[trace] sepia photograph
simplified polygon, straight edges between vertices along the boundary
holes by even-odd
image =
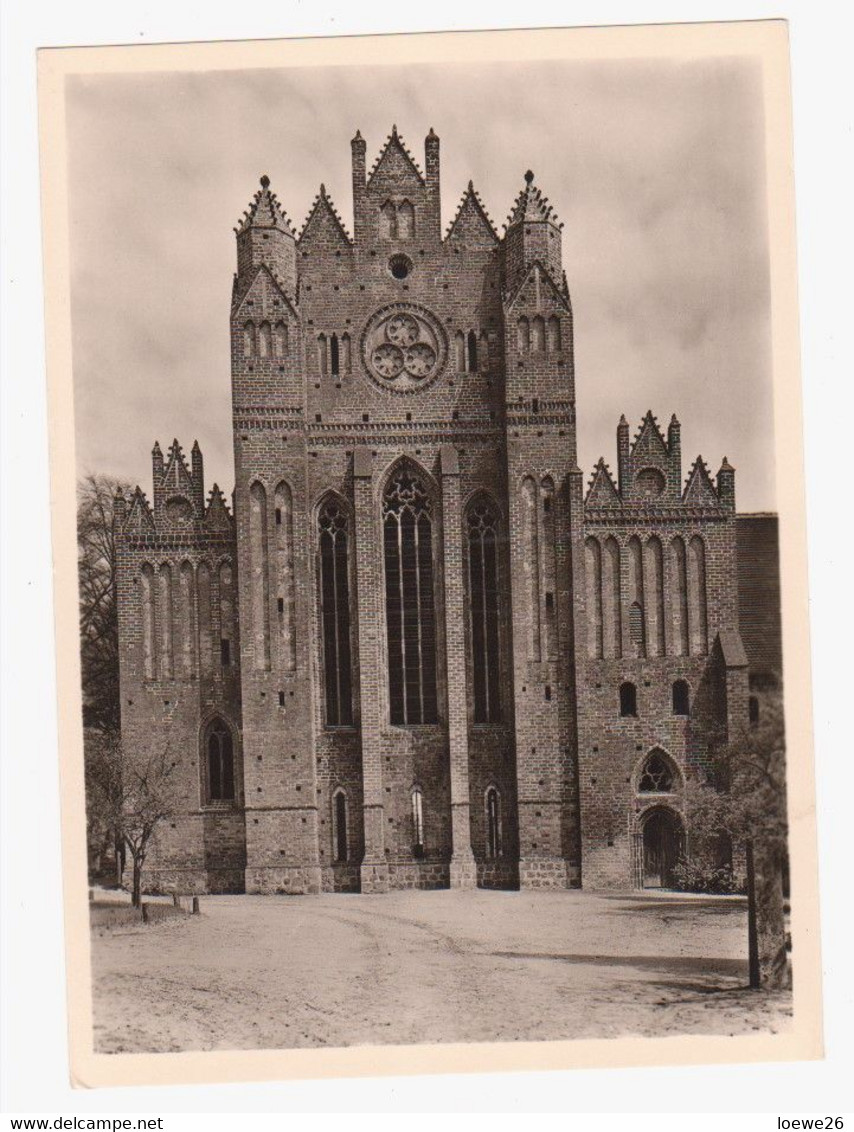
[[[67,915],[77,908],[69,971],[81,972],[73,1030],[94,1082],[121,1074],[122,1056],[314,1050],[557,1043],[568,1066],[576,1043],[607,1038],[601,1061],[723,1060],[821,1055],[817,968],[814,886],[809,680],[784,644],[806,631],[806,606],[794,592],[803,560],[801,504],[779,476],[782,408],[799,413],[797,352],[780,355],[774,281],[793,232],[789,204],[787,39],[783,24],[591,31],[527,32],[60,51],[41,58],[43,171],[64,219],[50,244],[48,317],[63,328],[50,355],[53,463],[75,486],[53,500],[56,546],[77,547],[56,579],[78,631],[62,744]],[[789,794],[794,774],[808,818],[794,847]],[[788,537],[795,565],[781,582],[781,548]]]

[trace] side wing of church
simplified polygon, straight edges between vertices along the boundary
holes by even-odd
[[[440,139],[429,131],[422,171],[395,129],[369,172],[362,136],[352,139],[354,232],[347,232],[324,185],[298,235],[265,177],[236,230],[237,264],[230,311],[235,489],[230,506],[216,486],[206,495],[201,450],[153,449],[153,502],[140,489],[115,503],[123,741],[131,757],[166,748],[174,760],[175,812],[160,828],[146,870],[149,887],[186,892],[378,892],[405,887],[628,887],[668,883],[685,837],[685,777],[708,764],[713,749],[748,724],[751,661],[739,632],[739,594],[750,594],[774,565],[774,531],[736,516],[734,472],[725,459],[714,480],[699,457],[683,483],[679,421],[662,430],[650,411],[633,437],[624,418],[617,427],[616,477],[601,459],[587,487],[577,461],[572,307],[562,264],[561,225],[529,172],[500,238],[471,182],[446,233],[440,225]],[[740,577],[741,546],[751,569]]]

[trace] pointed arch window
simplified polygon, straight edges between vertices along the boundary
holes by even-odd
[[[349,726],[353,723],[351,631],[349,580],[349,526],[347,512],[338,500],[330,499],[323,505],[318,516],[319,536],[320,595],[323,653],[326,725],[331,726]]]
[[[683,716],[688,716],[690,711],[690,695],[688,682],[681,679],[674,682],[672,688],[672,709],[674,715]]]
[[[486,797],[487,837],[486,851],[488,859],[495,859],[501,856],[502,849],[501,840],[501,827],[500,796],[496,787],[492,786],[487,790]]]
[[[233,801],[235,797],[235,782],[233,741],[231,732],[222,719],[216,718],[209,726],[206,733],[205,750],[207,776],[207,803]]]
[[[411,239],[415,234],[415,228],[414,209],[412,204],[408,200],[404,200],[399,204],[397,212],[397,234],[399,239]]]
[[[672,793],[674,786],[674,773],[669,759],[660,750],[654,750],[648,756],[642,769],[638,785],[638,791],[642,793]]]
[[[328,359],[327,346],[327,339],[325,334],[321,333],[318,337],[318,369],[321,376],[326,376],[327,372]]]
[[[562,347],[561,344],[561,330],[560,319],[554,315],[549,318],[547,326],[547,343],[549,352],[560,352]]]
[[[340,369],[343,374],[351,374],[351,339],[349,333],[344,332],[341,338],[341,360]]]
[[[382,238],[391,239],[397,238],[398,233],[397,210],[393,201],[387,201],[381,206],[380,213],[380,231]]]
[[[488,373],[490,368],[489,349],[489,340],[486,332],[482,330],[478,344],[479,371],[483,373]]]
[[[531,327],[531,348],[535,351],[545,351],[545,325],[543,317],[538,315],[532,320]]]
[[[344,789],[338,789],[335,793],[333,801],[333,821],[334,859],[336,863],[345,863],[348,859],[347,799]]]
[[[635,684],[631,682],[624,682],[619,688],[620,715],[624,717],[636,717],[638,713],[637,710],[637,692]]]
[[[465,372],[466,366],[466,342],[464,334],[459,330],[454,337],[454,347],[455,367],[458,372]]]
[[[338,377],[340,370],[340,360],[339,341],[337,335],[333,333],[329,341],[330,353],[330,367],[331,375]]]
[[[256,337],[255,326],[251,321],[247,321],[244,326],[243,331],[243,348],[244,356],[249,357],[253,356],[256,351]]]
[[[423,794],[421,788],[417,786],[412,789],[411,798],[413,833],[413,852],[416,857],[424,856]]]
[[[467,368],[468,372],[478,372],[478,354],[477,337],[475,331],[471,329],[467,336]]]
[[[272,354],[272,331],[269,322],[263,322],[259,329],[259,355],[262,357],[270,357]]]
[[[397,725],[437,723],[437,692],[433,544],[433,504],[420,477],[402,468],[390,482],[384,494],[383,511],[390,721]]]
[[[530,348],[530,325],[527,316],[521,316],[518,321],[517,328],[518,344],[517,342],[519,352],[527,352]]]
[[[154,568],[148,563],[144,563],[141,569],[142,627],[144,670],[146,679],[153,680],[156,676],[156,628]]]
[[[283,321],[278,321],[275,327],[275,352],[280,357],[286,356],[288,352],[288,329],[287,324]]]
[[[499,516],[496,508],[490,500],[482,498],[474,501],[469,507],[467,516],[469,563],[470,624],[472,649],[472,678],[474,701],[474,723],[498,722],[501,718],[500,678],[501,674],[499,620]]]

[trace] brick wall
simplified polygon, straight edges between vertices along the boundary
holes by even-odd
[[[637,791],[640,764],[653,746],[666,751],[680,780],[744,711],[745,672],[715,644],[720,630],[737,630],[740,604],[754,650],[769,636],[761,615],[744,613],[773,558],[767,525],[735,520],[734,477],[726,463],[714,483],[697,461],[683,490],[680,427],[674,417],[664,437],[650,414],[632,443],[626,421],[619,425],[617,484],[601,461],[586,499],[577,462],[572,310],[561,267],[561,226],[529,173],[501,241],[470,183],[447,234],[440,230],[440,145],[432,130],[425,142],[424,173],[394,130],[369,173],[362,137],[353,139],[354,237],[348,233],[325,186],[321,186],[302,232],[296,233],[265,177],[240,225],[230,320],[235,472],[234,519],[216,492],[205,506],[201,453],[153,453],[154,510],[139,492],[119,510],[119,607],[124,736],[134,751],[162,741],[177,753],[176,814],[159,832],[149,874],[156,888],[273,892],[382,891],[395,887],[629,885],[638,883],[644,798]],[[390,725],[382,498],[390,478],[404,466],[419,477],[430,497],[433,528],[438,707],[436,723]],[[348,725],[326,723],[318,560],[318,509],[333,495],[348,527],[353,719]],[[475,721],[467,507],[486,495],[498,515],[498,718]],[[674,538],[702,540],[703,563],[688,555],[684,569],[705,570],[705,621],[682,649],[668,554]],[[413,317],[434,362],[424,378],[407,371],[384,377],[371,359],[385,318],[402,313]],[[239,786],[233,804],[213,806],[206,797],[203,746],[209,721],[222,716],[233,732]],[[174,572],[176,630],[171,673],[145,652],[145,590],[153,588],[155,653],[161,646],[160,568],[166,561]],[[621,599],[607,648],[604,608],[590,580],[609,538],[619,546]],[[653,596],[641,612],[650,647],[637,655],[629,593],[639,578]],[[688,719],[672,715],[672,683],[687,680],[693,705]],[[618,688],[629,679],[638,689],[638,717],[619,716]],[[659,539],[660,554],[632,573],[630,539],[644,547]],[[412,789],[423,796],[423,852],[414,851]],[[339,794],[346,800],[346,855],[336,837]],[[487,798],[496,790],[500,837],[490,838]],[[228,596],[223,567],[232,574],[234,624],[226,628]],[[195,602],[190,623],[181,620],[188,577]],[[223,668],[219,641],[228,637],[231,663]],[[185,669],[186,638],[196,655],[194,671]],[[209,593],[211,626],[199,620]],[[742,578],[736,582],[736,526]]]

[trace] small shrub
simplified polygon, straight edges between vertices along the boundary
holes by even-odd
[[[679,891],[710,894],[743,894],[745,890],[736,878],[730,865],[715,865],[704,861],[682,856],[674,868],[675,886]]]

